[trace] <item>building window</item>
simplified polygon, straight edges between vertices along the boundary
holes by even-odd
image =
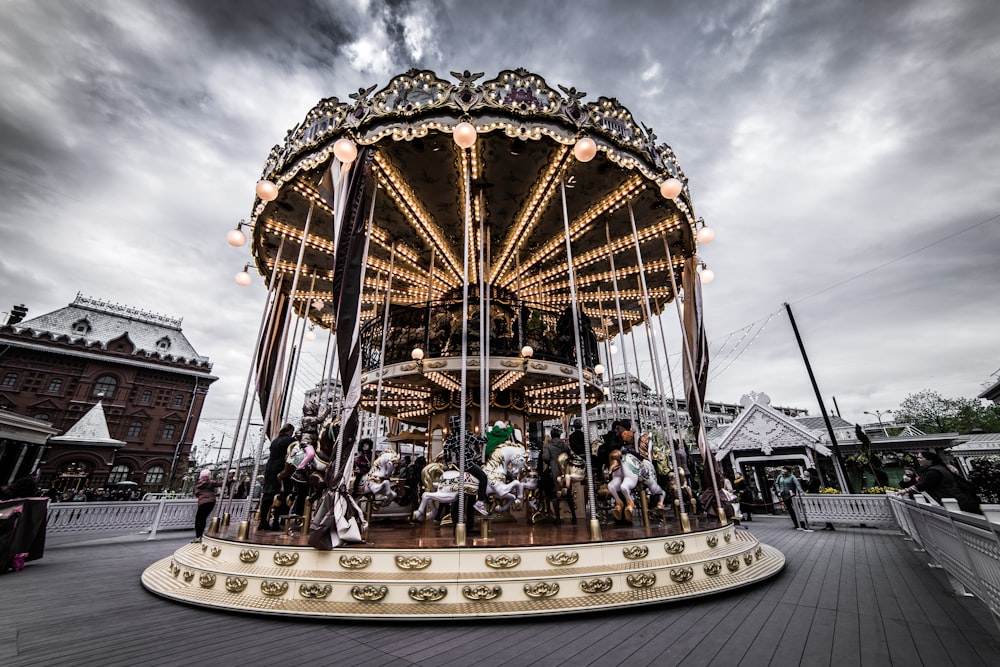
[[[151,401],[152,397],[152,393],[149,389],[142,392],[140,400],[140,404],[148,405]]]
[[[118,464],[113,467],[108,479],[108,484],[111,485],[127,480],[131,472],[130,466],[123,464]]]
[[[156,342],[157,347],[160,351],[164,351],[168,350],[171,346],[171,341],[169,337],[164,337]]]
[[[163,428],[161,437],[164,439],[169,439],[173,438],[175,430],[175,425],[171,424],[166,424]]]
[[[126,437],[131,438],[137,438],[140,436],[142,429],[142,423],[138,421],[132,421],[129,426]]]
[[[7,387],[11,387],[15,385],[17,378],[17,373],[7,373],[4,377],[1,386]]]
[[[112,398],[117,387],[117,380],[112,376],[101,376],[96,382],[91,395],[99,398],[106,397],[110,399]]]
[[[173,407],[176,408],[182,408],[184,401],[184,397],[181,393],[174,396]]]
[[[48,413],[36,413],[32,415],[32,419],[49,422],[50,420]]]
[[[146,486],[153,486],[162,484],[165,476],[165,472],[163,466],[156,465],[151,467],[146,473],[143,484]]]
[[[72,326],[73,332],[77,334],[84,335],[88,334],[91,329],[90,323],[86,319],[82,319],[75,322]]]
[[[63,383],[63,379],[55,378],[50,381],[48,389],[48,393],[56,393],[60,392]]]

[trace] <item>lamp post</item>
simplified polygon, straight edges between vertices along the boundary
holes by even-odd
[[[889,437],[886,429],[882,422],[882,414],[892,414],[892,410],[875,410],[874,412],[868,411],[864,411],[864,414],[876,416],[880,427],[884,435],[887,439]]]

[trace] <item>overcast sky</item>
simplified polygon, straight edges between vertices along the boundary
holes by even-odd
[[[522,65],[556,84],[617,98],[673,148],[690,181],[696,211],[718,234],[700,253],[717,278],[704,292],[713,363],[707,398],[732,403],[749,391],[766,392],[775,404],[819,410],[782,303],[790,302],[829,410],[835,400],[846,420],[865,421],[864,411],[895,409],[906,395],[929,388],[949,397],[975,397],[1000,368],[1000,3],[993,0],[886,2],[475,2],[450,0],[289,2],[139,2],[7,0],[0,29],[0,313],[23,302],[33,317],[69,304],[78,293],[184,319],[184,332],[199,353],[211,358],[216,376],[196,439],[224,432],[235,421],[265,293],[259,281],[244,289],[232,281],[250,252],[225,245],[224,234],[251,211],[253,188],[269,150],[319,99],[385,83],[408,68],[495,73]],[[306,352],[307,363],[322,356],[322,336]]]

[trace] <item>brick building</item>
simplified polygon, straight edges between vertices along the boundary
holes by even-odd
[[[79,440],[50,438],[44,448],[32,452],[33,443],[10,440],[0,443],[0,476],[20,475],[31,470],[5,470],[17,461],[38,461],[41,486],[96,488],[124,481],[135,482],[148,492],[177,486],[186,469],[188,456],[209,385],[216,380],[208,358],[199,356],[181,331],[181,320],[78,295],[67,307],[21,322],[25,309],[14,309],[15,316],[0,328],[0,409],[49,424],[64,435],[100,402],[111,441],[122,441],[125,445],[110,447]],[[174,484],[167,483],[172,471]]]

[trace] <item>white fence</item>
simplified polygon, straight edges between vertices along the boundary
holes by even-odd
[[[793,498],[793,506],[800,522],[804,522],[807,528],[832,524],[896,529],[898,527],[885,495],[863,494],[799,494]]]
[[[956,594],[963,595],[972,594],[985,603],[1000,627],[1000,505],[982,505],[984,516],[962,512],[953,499],[944,499],[944,507],[924,503],[893,496],[888,499],[890,508],[901,530],[936,562],[931,565],[943,568]]]
[[[49,504],[46,532],[50,535],[87,534],[106,536],[149,532],[149,539],[154,539],[158,530],[181,530],[193,528],[197,504],[195,499],[162,499],[149,501],[93,502],[66,502]],[[240,500],[230,503],[218,503],[215,509],[216,514],[226,509],[230,514],[230,523],[243,521],[246,514],[246,501]]]

